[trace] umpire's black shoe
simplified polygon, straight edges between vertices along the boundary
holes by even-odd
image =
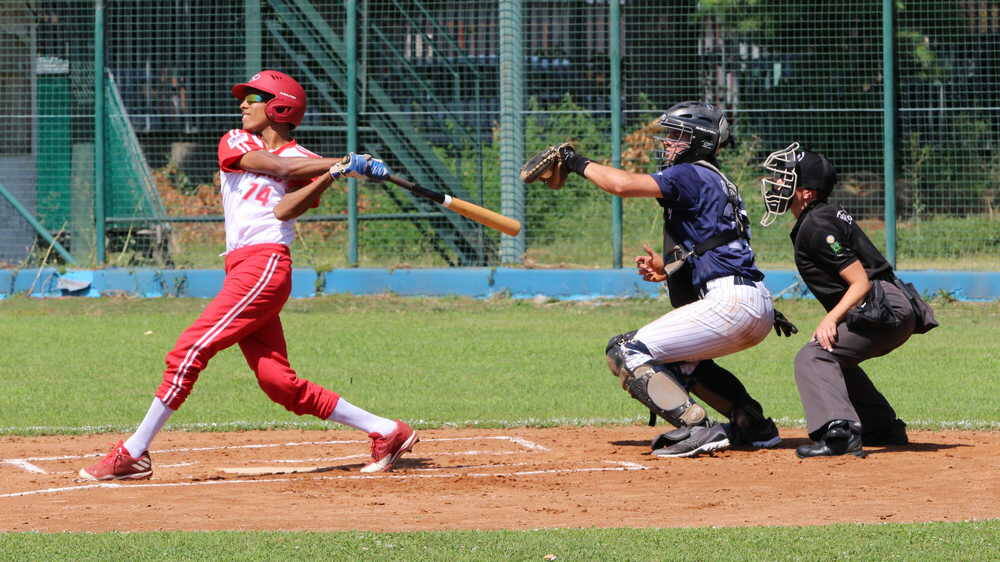
[[[846,420],[833,420],[827,424],[826,430],[821,439],[810,444],[799,446],[796,451],[798,458],[806,458],[822,456],[835,456],[849,454],[860,457],[865,457],[862,445],[861,427],[859,423]]]
[[[872,431],[864,431],[862,434],[862,441],[864,446],[899,446],[909,444],[906,428],[906,423],[896,418],[888,427],[876,429]]]

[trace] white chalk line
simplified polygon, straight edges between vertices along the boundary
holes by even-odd
[[[250,463],[254,462],[263,463],[287,463],[292,464],[297,463],[318,462],[337,461],[361,458],[370,458],[370,455],[364,454],[355,454],[346,456],[330,457],[321,457],[298,459],[278,459],[266,460],[256,459],[244,461]],[[444,456],[475,456],[479,455],[490,456],[499,456],[521,454],[517,451],[494,451],[471,450],[467,451],[443,452],[432,452],[433,457]]]
[[[489,464],[473,465],[465,465],[458,467],[421,467],[409,468],[406,470],[419,471],[425,471],[423,472],[431,471],[452,470],[456,468],[469,469],[496,468],[499,466],[493,462]],[[505,468],[530,465],[538,463],[521,462],[516,463],[509,463],[501,465]]]
[[[5,464],[9,464],[33,473],[47,474],[48,472],[40,467],[39,467],[24,459],[6,459],[2,461]]]
[[[376,479],[397,480],[439,478],[489,478],[545,475],[596,472],[621,472],[645,470],[650,468],[637,463],[617,461],[602,461],[606,463],[616,465],[611,467],[592,467],[485,473],[467,473],[455,472],[436,474],[399,474],[387,473],[380,475],[315,476],[310,479],[318,480],[372,480]],[[0,498],[10,498],[44,494],[51,494],[100,488],[111,489],[134,488],[159,488],[240,484],[247,485],[304,481],[300,478],[269,478],[267,479],[241,480],[216,480],[192,482],[164,483],[100,483],[0,494]]]
[[[164,449],[150,451],[150,455],[181,452],[200,452],[226,450],[253,449],[341,444],[349,444],[368,443],[369,439],[363,440],[336,440],[238,445]],[[509,441],[530,450],[549,451],[545,447],[522,438],[511,436],[482,436],[466,438],[421,438],[421,443],[468,440],[498,440]],[[0,463],[5,463],[27,469],[25,465],[40,461],[76,460],[98,457],[102,457],[107,453],[90,453],[81,455],[70,455],[0,459]]]
[[[363,454],[354,454],[337,457],[322,457],[299,459],[248,459],[242,462],[249,464],[256,463],[265,464],[296,464],[322,462],[331,462],[358,459],[369,459],[371,455]],[[520,454],[516,451],[489,451],[471,450],[469,451],[447,452],[434,452],[433,457],[446,456],[504,456]],[[167,468],[177,468],[198,465],[198,461],[190,461],[181,463],[165,464],[156,463],[155,469]],[[36,466],[40,473],[52,475],[78,474],[78,470],[60,471],[46,471]],[[413,470],[444,470],[450,467],[441,467],[439,468],[422,468]],[[502,466],[517,466],[531,463],[507,463]],[[476,467],[498,466],[494,464],[478,465]],[[472,466],[463,466],[463,468],[476,468]]]
[[[157,463],[155,467],[156,469],[173,468],[178,468],[192,466],[199,464],[196,460],[190,462],[186,462],[167,464],[163,464]],[[69,474],[74,475],[78,475],[78,470],[74,469],[75,470],[61,471],[52,471],[46,472],[46,474],[55,475],[65,475]]]

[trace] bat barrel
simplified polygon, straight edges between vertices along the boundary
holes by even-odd
[[[504,233],[511,236],[515,236],[520,232],[521,226],[520,222],[515,219],[505,216],[490,210],[457,198],[446,195],[442,205],[474,221]]]
[[[515,237],[520,231],[522,225],[519,221],[455,197],[430,190],[394,175],[387,178],[390,182],[400,186],[419,196],[436,202],[447,208],[480,224]]]

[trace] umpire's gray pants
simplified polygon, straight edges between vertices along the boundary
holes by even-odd
[[[805,413],[808,431],[813,434],[832,420],[844,419],[861,423],[864,433],[887,428],[896,417],[894,410],[859,365],[863,360],[887,354],[901,345],[912,335],[915,323],[912,307],[906,295],[893,284],[885,281],[872,281],[882,284],[888,305],[904,319],[899,327],[871,331],[851,331],[843,322],[838,325],[837,339],[832,352],[825,351],[817,342],[811,341],[800,350],[795,359],[795,379]]]

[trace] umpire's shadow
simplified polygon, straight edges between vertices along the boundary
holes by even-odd
[[[866,455],[899,452],[935,452],[940,450],[951,449],[961,447],[969,447],[972,445],[957,443],[941,443],[915,442],[911,441],[908,445],[863,445]],[[806,445],[812,443],[812,439],[800,437],[793,438],[782,438],[782,442],[772,448],[780,450],[794,450],[801,445]],[[744,449],[744,447],[734,447],[735,450]]]
[[[897,452],[931,452],[962,447],[972,447],[973,445],[961,443],[942,443],[914,442],[912,441],[905,445],[869,446],[863,446],[867,455]]]

